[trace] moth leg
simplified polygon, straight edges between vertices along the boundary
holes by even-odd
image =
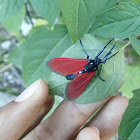
[[[99,73],[99,69],[97,67],[97,71],[98,73],[97,74],[100,79],[104,82],[106,81],[101,77]]]

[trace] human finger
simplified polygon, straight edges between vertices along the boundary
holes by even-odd
[[[42,120],[50,110],[52,108],[54,101],[54,100],[53,96],[49,95],[47,98],[47,99],[39,113],[36,119],[29,127],[24,133],[21,137],[21,138],[25,136],[37,126]]]
[[[80,104],[71,102],[71,101],[64,100],[52,114],[51,116],[42,123],[35,128],[26,138],[26,140],[37,139],[35,138],[41,139],[45,139],[45,138],[49,139],[66,140],[73,138],[72,137],[79,129],[89,118],[94,113],[104,104],[107,102],[110,97],[107,98],[102,100],[94,103],[84,104]]]
[[[0,135],[2,140],[6,140],[8,139],[12,140],[19,139],[23,134],[31,125],[36,119],[40,112],[43,106],[47,99],[48,95],[48,88],[47,84],[43,81],[42,80],[38,80],[30,86],[16,99],[10,103],[0,109],[0,129],[1,127]],[[8,136],[7,134],[8,132]]]
[[[100,138],[103,140],[108,140],[116,134],[118,130],[118,127],[120,123],[122,116],[128,104],[128,99],[125,97],[119,96],[115,96],[111,98],[103,107],[92,119],[88,124],[87,126],[90,127],[97,127],[99,129],[100,133]]]

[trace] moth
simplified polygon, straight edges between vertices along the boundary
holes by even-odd
[[[80,42],[82,49],[82,51],[86,54],[87,58],[87,59],[66,58],[56,58],[52,59],[47,62],[47,66],[51,69],[50,70],[56,73],[66,77],[67,80],[71,80],[70,81],[67,85],[65,90],[66,96],[69,100],[73,100],[80,96],[95,73],[97,70],[97,74],[101,80],[105,82],[105,81],[99,74],[99,65],[101,64],[105,64],[107,60],[108,60],[117,54],[119,51],[112,55],[110,55],[116,44],[116,42],[107,54],[101,60],[99,57],[103,52],[108,45],[110,44],[113,39],[108,42],[108,43],[97,55],[94,59],[89,59],[89,56],[86,51],[85,52],[81,39]]]

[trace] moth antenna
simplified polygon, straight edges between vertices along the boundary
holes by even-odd
[[[84,49],[81,39],[80,38],[80,42],[83,52],[86,54],[87,58],[88,59],[89,59],[89,55],[88,54]]]

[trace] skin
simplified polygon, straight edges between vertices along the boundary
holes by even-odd
[[[16,140],[20,139],[27,134],[29,134],[23,140],[75,140],[73,139],[80,140],[108,140],[117,133],[119,124],[123,114],[128,104],[128,99],[124,97],[119,96],[109,97],[94,103],[86,104],[79,104],[66,100],[62,101],[62,102],[52,114],[49,118],[42,122],[41,121],[45,115],[49,112],[54,103],[53,96],[49,95],[49,90],[46,82],[41,81],[38,90],[32,96],[25,100],[21,102],[17,102],[13,101],[1,108],[0,109],[0,139],[5,140]],[[94,113],[101,107],[103,108],[86,124],[85,123],[90,117]],[[79,130],[84,124],[86,125],[80,130]]]

